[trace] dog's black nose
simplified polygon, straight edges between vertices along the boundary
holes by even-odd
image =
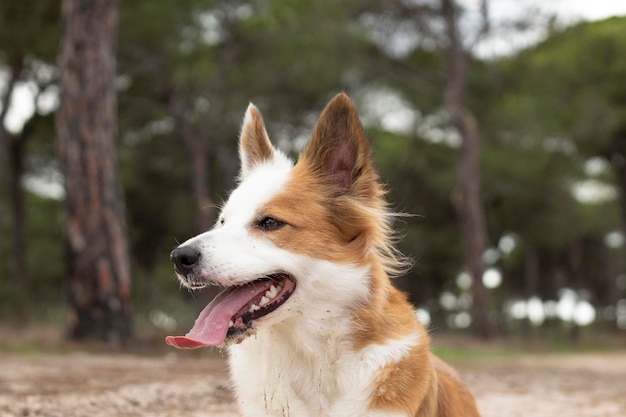
[[[198,263],[201,255],[199,251],[193,247],[182,246],[173,250],[170,255],[170,259],[175,267],[176,272],[180,274],[185,276],[191,272]]]

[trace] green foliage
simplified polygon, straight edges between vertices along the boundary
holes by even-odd
[[[362,16],[379,16],[381,27],[392,33],[401,22],[391,11],[397,2],[331,1],[295,1],[162,0],[120,2],[120,29],[118,50],[119,124],[118,159],[125,196],[133,260],[134,292],[140,312],[150,311],[157,304],[167,311],[179,310],[178,288],[167,257],[174,246],[194,234],[190,160],[180,136],[179,116],[207,147],[209,197],[218,203],[233,186],[238,167],[236,143],[241,119],[249,100],[261,107],[271,137],[292,152],[306,138],[325,101],[337,91],[346,90],[358,100],[377,88],[395,93],[418,115],[417,126],[399,134],[375,125],[367,126],[375,158],[395,210],[413,215],[398,218],[397,227],[404,236],[399,248],[417,261],[412,272],[395,282],[418,304],[445,318],[438,301],[441,292],[462,293],[455,280],[462,268],[461,238],[455,209],[458,147],[429,137],[434,129],[447,136],[449,123],[442,114],[445,61],[436,43],[423,42],[403,56],[392,56],[373,40],[372,28],[364,24]],[[572,194],[574,184],[589,178],[583,166],[592,155],[608,159],[621,151],[626,124],[626,59],[626,20],[610,19],[601,23],[581,24],[550,36],[546,41],[515,56],[489,62],[470,60],[467,101],[478,119],[481,138],[482,194],[487,213],[490,247],[495,248],[503,235],[515,236],[517,245],[513,252],[501,255],[493,265],[503,271],[504,284],[493,291],[494,309],[501,311],[506,300],[534,293],[552,299],[562,285],[591,289],[598,305],[614,302],[619,295],[613,279],[624,270],[623,251],[605,248],[604,235],[621,227],[618,201],[582,205]],[[61,203],[29,194],[27,199],[29,302],[35,304],[63,302],[64,258]],[[7,2],[0,7],[0,61],[5,67],[16,53],[53,63],[58,41],[58,2]],[[31,120],[32,138],[28,143],[28,175],[41,175],[54,165],[53,118],[40,116]],[[13,284],[0,279],[0,313],[12,314]],[[536,253],[540,283],[530,288],[528,253]],[[606,184],[618,184],[613,170],[596,177]],[[2,232],[12,231],[5,215]],[[437,126],[427,127],[429,118],[438,119]],[[0,259],[0,272],[5,270],[6,259]]]
[[[507,232],[512,232],[535,244],[544,244],[550,246],[558,246],[575,238],[579,233],[576,212],[577,205],[571,193],[570,186],[575,178],[573,170],[577,168],[574,161],[559,153],[547,152],[540,144],[521,147],[510,144],[506,146],[495,144],[483,147],[483,161],[484,197],[490,221],[489,228],[493,236],[497,238]]]
[[[27,256],[28,273],[27,292],[29,297],[44,303],[57,303],[64,299],[65,271],[65,263],[59,261],[65,259],[64,247],[61,243],[63,236],[63,224],[62,203],[55,200],[42,198],[29,194],[25,203],[27,210]]]
[[[624,18],[612,18],[598,23],[583,23],[553,35],[540,45],[504,62],[505,79],[509,88],[505,105],[510,108],[510,115],[522,123],[529,118],[535,122],[536,126],[530,126],[530,133],[535,128],[549,135],[569,135],[587,153],[604,153],[614,139],[615,132],[623,128],[626,117],[626,88],[623,82],[626,76],[626,59],[621,52],[626,46],[626,27]]]
[[[609,231],[624,230],[626,219],[620,220],[620,199],[581,202],[574,198],[573,190],[576,185],[591,178],[613,186],[618,195],[625,193],[613,172],[594,177],[585,172],[584,165],[589,158],[599,156],[609,161],[618,161],[625,151],[622,133],[626,116],[622,91],[626,60],[618,53],[625,45],[624,19],[613,18],[601,22],[581,24],[554,34],[538,45],[494,64],[496,77],[487,110],[482,112],[484,185],[490,232],[495,239],[510,231],[520,239],[522,253],[500,263],[508,275],[526,281],[529,267],[524,257],[526,251],[538,251],[540,278],[562,273],[561,285],[576,288],[595,288],[598,280],[610,283],[625,265],[606,248],[602,239]],[[557,288],[541,283],[529,291],[537,291],[546,298],[556,296]],[[612,303],[619,294],[617,290],[611,297],[596,293],[596,302]],[[526,294],[533,285],[520,283],[514,285],[518,294]],[[587,254],[603,257],[603,268],[598,268]],[[585,247],[585,255],[579,255],[580,247]]]
[[[38,1],[20,2],[8,1],[0,3],[0,55],[5,64],[14,64],[16,59],[21,60],[26,54],[48,62],[54,62],[59,36],[60,5],[56,2],[44,1]]]
[[[239,125],[249,100],[262,107],[271,133],[273,126],[301,123],[311,109],[318,109],[329,92],[343,89],[346,73],[355,68],[355,61],[364,54],[365,40],[346,25],[349,9],[330,1],[309,4],[295,1],[249,2],[189,0],[184,2],[122,3],[119,54],[119,71],[128,78],[128,85],[120,94],[121,165],[127,200],[134,256],[141,267],[151,269],[158,263],[168,263],[168,254],[177,239],[183,241],[193,234],[189,161],[179,137],[177,121],[172,118],[172,100],[177,100],[183,116],[200,140],[207,143],[211,198],[218,201],[232,187],[238,164],[236,147]],[[162,194],[166,189],[168,197],[155,205],[153,196]]]
[[[395,135],[383,131],[369,130],[369,134],[375,151],[374,155],[383,179],[388,185],[390,192],[389,200],[398,206],[398,211],[411,215],[398,221],[398,229],[404,234],[399,246],[403,252],[414,258],[415,264],[412,272],[406,277],[396,279],[399,285],[410,293],[414,302],[421,304],[427,303],[449,285],[450,279],[459,272],[461,261],[460,237],[458,229],[450,226],[455,224],[455,215],[452,201],[455,183],[455,152],[448,147],[416,138]]]
[[[192,227],[193,214],[189,199],[190,192],[186,178],[190,175],[184,162],[185,157],[176,137],[169,134],[156,136],[147,142],[139,142],[124,148],[121,153],[120,164],[125,193],[132,254],[136,266],[149,271],[158,265],[168,261],[169,252],[177,245],[177,239],[186,239]],[[139,164],[137,158],[142,158]],[[160,197],[155,200],[155,195]]]
[[[42,198],[29,194],[26,199],[27,251],[26,263],[28,267],[27,274],[22,274],[20,282],[11,282],[7,279],[0,280],[0,316],[11,315],[15,318],[27,319],[39,314],[44,310],[46,305],[57,305],[63,301],[64,277],[65,273],[64,250],[62,243],[62,204],[54,200]],[[26,305],[16,305],[16,301],[28,304]]]

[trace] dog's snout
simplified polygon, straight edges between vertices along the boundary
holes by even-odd
[[[198,263],[201,256],[200,251],[193,247],[182,246],[173,250],[170,255],[170,259],[174,265],[176,271],[180,274],[185,276],[191,272]]]

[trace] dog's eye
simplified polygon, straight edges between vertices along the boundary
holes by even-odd
[[[276,230],[280,228],[285,225],[285,223],[272,217],[267,216],[259,219],[255,224],[256,227],[264,231],[271,231]]]

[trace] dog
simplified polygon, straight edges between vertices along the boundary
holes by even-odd
[[[391,284],[390,277],[403,269],[406,263],[393,245],[392,214],[385,199],[385,193],[371,159],[371,150],[350,97],[340,93],[327,104],[296,164],[271,144],[260,113],[251,103],[244,117],[239,144],[241,167],[238,185],[223,207],[214,228],[183,243],[170,254],[181,283],[192,290],[216,284],[225,287],[201,312],[192,329],[184,336],[167,336],[167,344],[180,348],[211,346],[228,347],[230,371],[240,409],[245,416],[350,417],[470,417],[479,416],[473,397],[454,370],[430,353],[428,333],[418,321],[406,296]]]

